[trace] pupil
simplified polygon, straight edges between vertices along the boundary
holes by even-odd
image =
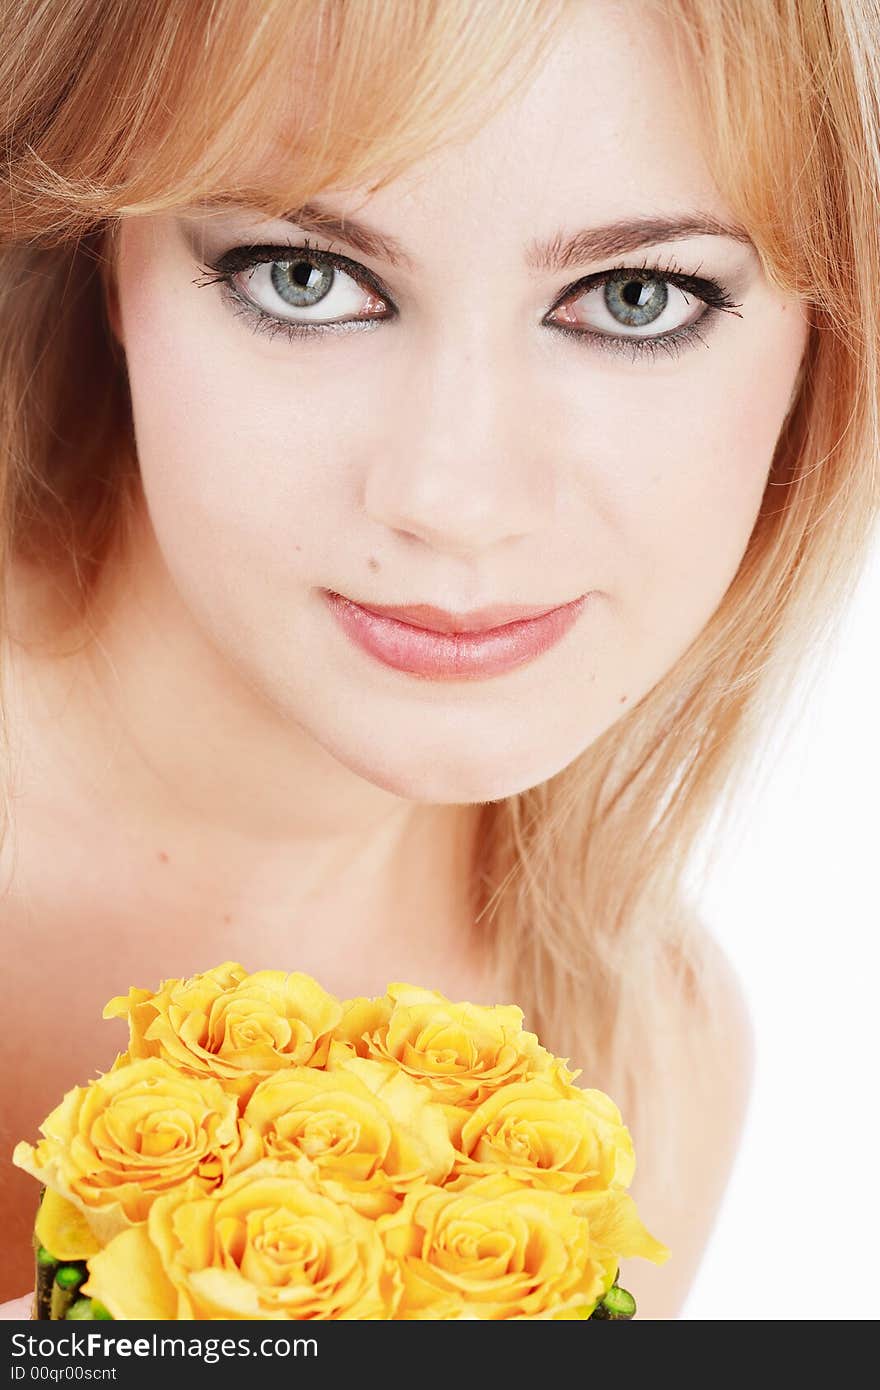
[[[315,267],[304,261],[300,261],[295,263],[292,271],[291,278],[300,286],[307,288],[313,272],[315,271]]]
[[[626,284],[623,293],[623,297],[625,301],[633,307],[640,307],[642,303],[642,294],[645,288],[644,283],[639,281],[631,281]]]

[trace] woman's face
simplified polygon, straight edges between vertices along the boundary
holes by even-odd
[[[147,514],[179,609],[167,619],[193,624],[234,674],[360,777],[407,799],[440,802],[490,801],[538,784],[567,765],[650,690],[702,630],[735,575],[756,518],[809,329],[801,308],[769,285],[749,242],[696,229],[678,237],[655,230],[639,245],[631,223],[731,219],[697,150],[661,30],[637,7],[590,3],[573,13],[568,34],[527,88],[468,139],[432,154],[377,194],[352,191],[321,199],[322,209],[369,228],[374,243],[240,210],[201,218],[195,210],[124,222],[114,323],[126,352]],[[498,605],[549,608],[589,595],[554,643],[545,645],[553,618],[487,639],[426,636],[387,621],[369,627],[382,652],[362,646],[328,601],[327,590],[367,606],[430,605],[456,615]],[[302,247],[310,251],[232,271],[227,293],[200,273],[242,245]],[[342,604],[362,632],[371,620]],[[255,143],[253,173],[267,153]],[[351,319],[341,331],[316,326]]]

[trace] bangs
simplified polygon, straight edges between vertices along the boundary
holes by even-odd
[[[89,70],[81,73],[69,96],[69,128],[83,131],[81,159],[64,161],[68,168],[86,169],[85,177],[66,176],[68,203],[91,222],[199,204],[222,207],[240,203],[275,218],[330,188],[382,187],[423,155],[480,124],[533,72],[567,12],[564,0],[493,0],[489,3],[365,0],[353,5],[335,0],[239,0],[211,5],[207,24],[192,20],[187,7],[151,6],[146,25],[138,8],[136,32],[115,35],[100,5],[101,33],[90,54],[97,80],[110,47],[122,44],[126,60],[115,59],[116,104],[102,103],[98,117]],[[133,12],[117,17],[117,27],[127,28]],[[88,168],[103,153],[103,167]]]

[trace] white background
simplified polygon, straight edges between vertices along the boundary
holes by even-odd
[[[704,1260],[681,1316],[685,1319],[876,1319],[880,1313],[880,1157],[878,1153],[880,966],[880,546],[875,545],[870,564],[826,654],[822,671],[780,713],[779,732],[744,798],[699,901],[702,918],[723,946],[745,986],[756,1034],[757,1064],[750,1108],[737,1160]]]

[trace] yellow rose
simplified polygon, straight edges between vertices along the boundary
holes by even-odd
[[[590,1219],[575,1207],[573,1197],[523,1184],[500,1172],[456,1190],[426,1187],[411,1190],[398,1212],[379,1218],[377,1223],[389,1254],[401,1264],[403,1291],[397,1318],[410,1320],[474,1318],[483,1319],[553,1318],[571,1309],[594,1306],[613,1281],[618,1261],[600,1246],[594,1246]]]
[[[264,970],[249,975],[240,964],[228,962],[211,970],[188,978],[165,980],[157,992],[132,988],[127,996],[115,996],[104,1008],[103,1017],[128,1017],[130,1029],[129,1053],[133,1057],[160,1056],[192,1074],[216,1076],[227,1089],[246,1099],[262,1076],[293,1065],[325,1066],[332,1031],[342,1016],[342,1005],[310,976],[299,972]]]
[[[576,1076],[539,1044],[536,1034],[522,1030],[523,1011],[515,1005],[480,1006],[468,1002],[454,1003],[439,992],[394,982],[386,990],[390,1008],[377,1010],[378,1026],[369,1027],[369,1012],[364,1006],[356,1016],[358,1025],[367,1021],[355,1044],[359,1054],[390,1061],[419,1083],[429,1086],[438,1104],[470,1107],[477,1105],[500,1086],[542,1075],[564,1087]],[[349,1053],[357,1030],[349,1025],[347,1038],[331,1044],[330,1059]]]
[[[403,1285],[397,1319],[573,1319],[588,1315],[611,1285],[622,1257],[641,1256],[661,1265],[671,1252],[648,1233],[639,1219],[632,1198],[620,1189],[567,1195],[521,1182],[497,1172],[458,1189],[422,1187],[408,1193],[399,1211],[376,1221],[389,1254],[400,1263]]]
[[[615,1104],[603,1091],[569,1086],[565,1090],[541,1078],[501,1087],[473,1111],[446,1108],[452,1136],[458,1150],[453,1179],[468,1180],[502,1169],[523,1181],[565,1192],[630,1186],[636,1169],[632,1139]]]
[[[90,1274],[81,1292],[102,1301],[117,1320],[151,1319],[383,1320],[391,1318],[400,1295],[400,1274],[387,1257],[375,1223],[323,1193],[309,1161],[263,1160],[233,1177],[209,1197],[200,1198],[178,1189],[154,1201],[145,1224],[125,1230],[89,1260]]]
[[[342,1017],[333,1031],[330,1050],[330,1056],[354,1055],[366,1058],[371,1056],[370,1038],[386,1024],[391,1012],[391,1001],[387,996],[377,997],[358,997],[341,1002]]]
[[[230,1171],[230,1160],[239,1148],[237,1101],[214,1080],[182,1074],[160,1058],[146,1058],[111,1069],[85,1087],[73,1087],[39,1127],[45,1137],[34,1147],[22,1140],[13,1150],[13,1162],[79,1209],[93,1234],[102,1244],[133,1223],[145,1220],[152,1201],[160,1194],[191,1179],[206,1192],[217,1186]],[[53,1202],[46,1211],[64,1211]]]
[[[257,1085],[242,1116],[244,1143],[234,1166],[234,1172],[264,1157],[288,1159],[304,1155],[316,1165],[325,1191],[338,1200],[349,1202],[366,1217],[397,1209],[405,1190],[417,1181],[443,1182],[456,1158],[442,1113],[425,1090],[389,1064],[352,1057],[341,1060],[330,1072],[303,1067],[276,1073]]]

